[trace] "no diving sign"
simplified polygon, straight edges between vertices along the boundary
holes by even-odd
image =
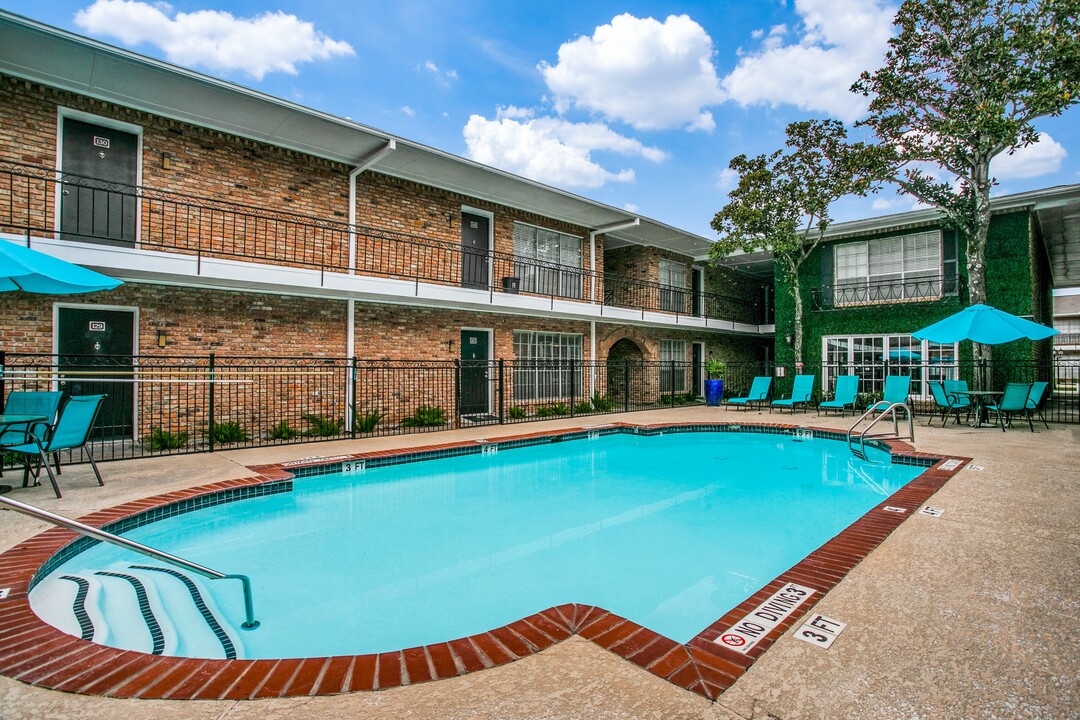
[[[787,618],[802,604],[814,594],[814,589],[792,583],[788,583],[762,603],[741,620],[717,637],[714,642],[741,653],[746,653],[770,632]]]

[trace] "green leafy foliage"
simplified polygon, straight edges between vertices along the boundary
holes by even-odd
[[[592,404],[588,401],[580,401],[574,405],[574,412],[577,414],[587,414],[593,412],[593,408]]]
[[[222,444],[227,444],[245,442],[250,439],[248,434],[240,422],[225,422],[213,423],[210,431],[208,435],[215,443]]]
[[[272,426],[268,432],[269,438],[275,440],[290,440],[301,435],[301,431],[290,426],[287,421],[284,420],[276,425]]]
[[[564,416],[569,415],[569,408],[567,404],[561,403],[556,403],[551,406],[552,414],[556,416]]]
[[[592,395],[591,402],[593,407],[598,412],[609,412],[613,410],[614,405],[611,399],[607,396],[597,392]]]
[[[306,414],[302,418],[309,423],[310,427],[307,433],[309,436],[324,437],[330,437],[342,434],[344,430],[345,423],[344,418],[332,418],[327,416],[312,414]]]
[[[714,379],[712,380],[723,379],[727,368],[725,361],[718,359],[709,359],[705,364],[705,371],[708,379]]]
[[[150,432],[144,440],[145,443],[151,451],[160,451],[178,449],[185,447],[188,442],[189,436],[188,432],[184,431],[171,432],[158,428],[152,428]]]
[[[401,421],[401,425],[405,427],[432,427],[444,425],[447,421],[444,410],[438,406],[430,406],[423,405],[418,406],[413,416],[406,418]]]
[[[519,406],[511,406],[509,409],[509,414],[511,418],[517,420],[524,419],[528,415],[526,408]]]
[[[354,429],[360,433],[369,433],[373,432],[378,424],[386,415],[379,410],[372,410],[362,413],[358,411],[354,412]]]

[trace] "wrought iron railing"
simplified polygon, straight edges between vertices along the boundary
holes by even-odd
[[[1055,346],[1068,345],[1080,345],[1080,333],[1060,333],[1057,335],[1053,336],[1053,343]]]
[[[686,290],[498,251],[471,251],[454,242],[369,227],[351,226],[346,222],[147,187],[114,183],[11,161],[0,161],[0,231],[30,236],[76,240],[196,256],[200,273],[203,261],[210,258],[249,261],[300,268],[325,273],[354,273],[413,282],[440,284],[488,290],[491,303],[497,292],[521,293],[555,299],[596,303],[640,310],[752,324],[763,323],[764,309],[760,302],[712,293],[693,294]]]
[[[951,275],[935,275],[937,276],[891,280],[864,280],[823,285],[811,289],[814,310],[825,310],[886,303],[930,301],[961,295],[964,287],[962,277]]]

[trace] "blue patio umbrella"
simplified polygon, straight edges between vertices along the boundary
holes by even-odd
[[[1032,340],[1042,340],[1057,334],[1058,330],[1018,317],[984,304],[976,304],[968,307],[958,313],[911,334],[916,338],[944,344],[968,340],[989,345],[996,345],[1024,338]]]
[[[77,294],[112,289],[122,284],[122,282],[102,274],[45,254],[12,242],[0,241],[0,292],[19,290],[42,294]]]

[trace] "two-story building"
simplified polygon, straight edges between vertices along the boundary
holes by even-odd
[[[734,271],[705,267],[709,239],[371,128],[0,11],[0,229],[4,238],[124,280],[116,291],[56,298],[12,292],[0,298],[0,344],[6,353],[139,358],[143,390],[174,379],[146,374],[152,358],[209,354],[438,362],[467,361],[457,400],[430,396],[408,400],[409,388],[357,388],[356,410],[398,402],[406,415],[421,402],[458,403],[462,414],[490,415],[497,390],[524,411],[555,397],[588,398],[618,390],[602,371],[608,361],[686,362],[653,383],[653,391],[701,393],[701,367],[708,356],[741,363],[767,360],[773,343],[766,298],[769,284]],[[123,393],[114,382],[111,401],[119,433],[138,436],[153,428],[139,420],[140,390]],[[277,401],[249,398],[244,422],[265,429],[278,413]],[[491,364],[500,359],[517,364],[496,389]],[[532,361],[567,362],[567,370],[529,368]],[[346,402],[337,396],[327,412]]]

